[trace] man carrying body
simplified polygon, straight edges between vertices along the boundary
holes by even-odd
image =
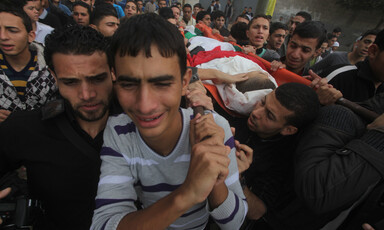
[[[286,25],[282,23],[278,22],[274,22],[276,23],[272,23],[270,27],[269,36],[267,40],[267,43],[266,48],[271,50],[275,50],[280,56],[285,56],[281,52],[281,46],[283,45],[286,34],[287,29],[288,29]]]
[[[300,24],[295,30],[292,37],[289,42],[288,45],[286,56],[282,58],[282,62],[272,62],[271,70],[275,71],[280,68],[285,68],[290,71],[299,75],[303,75],[305,66],[312,58],[315,54],[318,49],[320,49],[321,45],[325,39],[325,30],[321,24],[317,22],[312,21],[308,21]]]
[[[218,115],[199,115],[191,122],[192,110],[184,110],[179,108],[181,96],[185,94],[185,90],[191,76],[191,71],[186,69],[186,54],[183,39],[176,27],[155,15],[147,14],[137,16],[129,20],[118,29],[113,37],[111,48],[114,58],[117,80],[115,89],[124,113],[110,119],[105,132],[104,146],[101,152],[103,162],[101,168],[101,173],[94,217],[91,229],[164,229],[168,227],[179,229],[196,228],[204,228],[210,215],[222,229],[238,229],[248,208],[239,183],[233,139],[226,121]],[[136,209],[134,201],[139,198],[144,207],[141,211]],[[224,143],[231,146],[231,151]],[[211,136],[203,140],[207,136]]]
[[[269,35],[269,26],[270,24],[266,15],[257,15],[249,22],[248,27],[246,33],[249,40],[250,45],[248,45],[244,47],[244,51],[247,53],[251,52],[259,56],[268,61],[279,60],[280,56],[278,55],[276,51],[263,48],[264,44],[267,39]]]
[[[0,89],[1,93],[0,102],[0,122],[3,122],[9,115],[12,111],[31,110],[39,108],[52,98],[57,90],[54,79],[47,69],[43,55],[44,48],[39,44],[33,42],[35,38],[35,34],[32,29],[31,21],[27,14],[19,6],[13,6],[11,2],[6,5],[0,3],[0,27],[1,31],[0,44],[0,62],[1,66],[0,73]]]
[[[330,67],[343,64],[350,65],[355,65],[357,62],[364,61],[368,54],[368,50],[375,40],[378,31],[372,30],[368,30],[362,35],[360,40],[355,43],[353,51],[349,52],[334,52],[330,54],[324,58],[318,63],[310,68],[317,74],[321,74],[325,70]]]
[[[118,27],[120,23],[118,19],[116,11],[114,7],[109,4],[104,4],[97,6],[92,12],[91,16],[90,27],[91,27],[95,29],[101,33],[106,37],[111,37],[114,33]]]
[[[88,26],[90,22],[91,8],[89,5],[81,1],[79,1],[75,3],[73,7],[73,11],[72,16],[75,22],[80,25],[84,26]]]
[[[44,215],[38,219],[34,229],[86,230],[91,224],[92,213],[95,206],[94,201],[100,170],[100,158],[99,153],[103,142],[102,135],[110,110],[110,100],[112,96],[112,75],[108,62],[107,53],[108,43],[101,34],[89,27],[74,26],[61,31],[54,31],[47,39],[45,54],[48,65],[55,77],[62,99],[50,102],[41,108],[33,111],[13,113],[6,121],[1,124],[0,131],[0,138],[2,142],[0,149],[0,176],[23,165],[27,168],[28,185],[30,198],[41,200]],[[69,220],[63,220],[64,215]]]

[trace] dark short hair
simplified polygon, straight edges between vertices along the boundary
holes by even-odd
[[[308,86],[298,83],[286,83],[276,88],[275,92],[276,98],[282,106],[289,110],[295,114],[286,117],[287,125],[291,125],[297,128],[300,128],[308,124],[313,121],[316,117],[320,108],[320,103],[317,95],[315,91]]]
[[[184,6],[182,7],[183,11],[186,7],[188,7],[192,9],[192,6],[189,4],[184,4]]]
[[[242,15],[237,16],[235,21],[239,20],[238,19],[238,18],[242,18],[247,20],[248,21],[249,21],[249,17],[245,14],[240,14]]]
[[[251,19],[248,25],[248,30],[249,30],[253,22],[254,21],[259,18],[263,18],[269,21],[268,17],[266,16],[268,15],[263,14],[259,14],[255,15],[252,19],[252,21]]]
[[[225,15],[223,11],[218,10],[216,11],[215,11],[211,13],[212,21],[216,20],[217,18],[224,17],[225,19]]]
[[[326,36],[326,40],[331,40],[332,38],[336,38],[337,36],[331,33],[328,33]]]
[[[296,34],[300,37],[303,38],[316,38],[318,42],[316,48],[316,49],[320,48],[322,43],[326,40],[326,30],[323,25],[319,22],[315,21],[306,21],[304,22],[299,24],[294,31],[292,37]]]
[[[384,29],[382,30],[378,33],[377,34],[374,44],[376,44],[382,52],[383,50],[384,52]]]
[[[99,24],[102,19],[108,16],[112,16],[118,18],[117,13],[114,7],[110,4],[104,3],[105,4],[101,4],[95,7],[91,14],[90,19],[90,24],[97,25]]]
[[[231,34],[233,38],[234,38],[238,41],[244,41],[248,40],[248,38],[246,34],[247,28],[248,30],[248,25],[245,23],[243,22],[239,22],[232,25],[230,33]]]
[[[0,12],[2,12],[9,13],[22,19],[23,25],[24,25],[27,32],[29,33],[33,29],[32,26],[32,22],[30,18],[20,6],[21,6],[21,2],[18,0],[7,0],[0,2]]]
[[[199,3],[197,3],[192,7],[196,8],[194,7],[198,7],[202,9],[203,9],[203,6]]]
[[[171,8],[169,7],[164,7],[160,9],[159,10],[159,16],[160,16],[165,19],[175,18],[173,14],[173,12]]]
[[[339,27],[335,27],[333,30],[334,33],[337,33],[342,32],[342,29]]]
[[[88,4],[82,1],[77,1],[73,4],[73,8],[71,9],[74,9],[74,7],[79,6],[86,8],[89,15],[91,15],[91,6]]]
[[[210,15],[210,13],[206,11],[199,11],[196,16],[196,21],[197,23],[202,20],[205,16],[206,15]]]
[[[378,30],[368,30],[366,31],[362,34],[360,39],[359,40],[363,39],[364,38],[369,35],[372,35],[377,36],[379,32]]]
[[[296,16],[300,16],[304,18],[306,22],[307,21],[311,21],[312,19],[311,14],[307,13],[309,12],[303,11],[301,11],[297,13]]]
[[[107,54],[108,62],[109,66],[111,66],[111,59],[109,54],[108,49],[109,42],[102,34],[88,26],[86,27],[75,24],[70,26],[66,27],[62,30],[54,30],[51,34],[47,35],[45,42],[44,57],[48,67],[54,71],[54,68],[52,58],[55,53],[67,54],[80,55],[91,55],[96,52],[101,52]]]
[[[135,57],[142,51],[145,53],[146,57],[151,57],[151,46],[156,45],[160,54],[164,57],[171,57],[175,55],[178,56],[181,75],[183,77],[186,71],[186,62],[187,58],[183,36],[175,26],[159,16],[159,15],[152,13],[135,15],[120,25],[112,38],[111,45],[111,51],[113,64],[114,64],[114,60],[117,55],[121,57],[126,56],[131,56]]]
[[[272,34],[277,30],[279,29],[288,30],[288,26],[287,25],[280,22],[275,22],[271,24],[269,33]]]

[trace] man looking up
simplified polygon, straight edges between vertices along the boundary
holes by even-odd
[[[335,52],[330,54],[318,63],[311,67],[311,68],[315,73],[320,74],[325,70],[330,67],[343,64],[349,64],[354,65],[358,62],[363,61],[367,57],[369,48],[374,42],[378,32],[374,30],[367,30],[361,37],[361,39],[356,42],[354,46],[353,51],[349,52]]]
[[[195,19],[192,16],[192,8],[190,4],[185,4],[183,7],[183,17],[182,19],[188,27],[190,25],[195,25],[196,23]]]
[[[266,48],[271,50],[275,50],[280,56],[285,56],[281,54],[281,49],[280,49],[284,42],[284,40],[286,36],[286,32],[288,28],[285,24],[278,22],[274,22],[276,23],[272,23],[270,28],[269,35],[267,42]]]
[[[88,26],[90,22],[91,9],[89,5],[81,1],[79,1],[75,3],[73,7],[73,11],[72,16],[75,22],[80,25],[84,26]]]
[[[93,210],[95,206],[94,201],[100,170],[100,158],[99,153],[103,142],[102,135],[110,110],[110,100],[112,96],[112,76],[107,52],[108,42],[101,34],[89,27],[81,27],[77,25],[62,30],[55,31],[47,37],[45,56],[48,65],[56,79],[60,94],[62,99],[49,102],[40,109],[12,114],[7,120],[0,125],[0,138],[2,142],[0,149],[0,176],[23,165],[27,168],[29,194],[32,199],[36,199],[41,201],[44,214],[38,219],[34,229],[53,230],[84,230],[90,227]],[[70,221],[63,221],[64,216]],[[24,144],[19,144],[22,139]],[[0,23],[4,22],[2,17]]]
[[[120,103],[125,113],[110,118],[104,136],[104,145],[101,153],[102,165],[95,212],[91,229],[151,229],[155,228],[162,229],[169,227],[177,229],[204,228],[210,215],[222,229],[237,229],[242,224],[247,207],[238,179],[238,175],[233,138],[226,120],[217,114],[198,115],[192,120],[192,110],[179,109],[181,96],[185,94],[192,70],[186,68],[186,52],[183,38],[176,27],[154,14],[145,14],[133,17],[119,27],[112,39],[111,48],[113,54],[117,79],[115,90]],[[139,196],[143,206],[143,210],[137,210],[134,202]],[[203,140],[207,135],[211,136]]]
[[[90,27],[94,28],[95,29],[101,33],[106,37],[111,37],[114,33],[118,27],[120,23],[118,19],[116,11],[114,7],[109,4],[101,4],[103,5],[99,5],[92,11],[91,18],[91,22]]]
[[[269,35],[269,26],[270,24],[266,15],[257,15],[249,22],[248,27],[246,33],[249,40],[250,45],[245,46],[244,50],[247,53],[251,52],[259,56],[268,61],[278,60],[280,57],[277,53],[276,51],[271,50],[263,48],[265,42]]]
[[[40,45],[36,43],[32,43],[35,38],[35,34],[32,28],[31,20],[25,12],[20,7],[20,5],[13,5],[16,3],[6,1],[0,5],[0,27],[1,31],[0,42],[0,63],[1,67],[0,72],[0,89],[1,93],[0,102],[0,122],[4,121],[12,111],[31,110],[36,109],[45,104],[55,93],[57,89],[54,79],[47,69],[43,55],[44,48]]]

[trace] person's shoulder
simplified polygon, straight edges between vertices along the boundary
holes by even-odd
[[[325,69],[325,70],[320,73],[320,76],[323,78],[327,78],[329,82],[336,77],[347,76],[354,75],[354,72],[357,71],[357,67],[354,65],[342,64],[338,64]]]
[[[39,28],[45,31],[49,31],[50,32],[54,30],[54,28],[48,25],[41,22],[36,22],[38,26],[39,27],[41,27]]]

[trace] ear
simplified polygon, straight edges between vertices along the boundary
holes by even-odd
[[[297,127],[295,127],[291,125],[288,125],[284,127],[280,132],[281,135],[285,136],[292,135],[296,133],[297,133],[298,130]]]
[[[182,81],[182,96],[184,96],[186,92],[188,84],[189,84],[192,74],[192,70],[189,68],[187,68],[186,73],[185,73],[183,78]]]
[[[246,30],[246,35],[249,40],[249,30]]]
[[[378,54],[380,51],[378,46],[376,45],[378,44],[372,44],[368,49],[368,57],[371,59],[375,58]]]
[[[36,35],[34,31],[32,29],[28,34],[28,42],[29,44],[33,42],[35,39]]]

